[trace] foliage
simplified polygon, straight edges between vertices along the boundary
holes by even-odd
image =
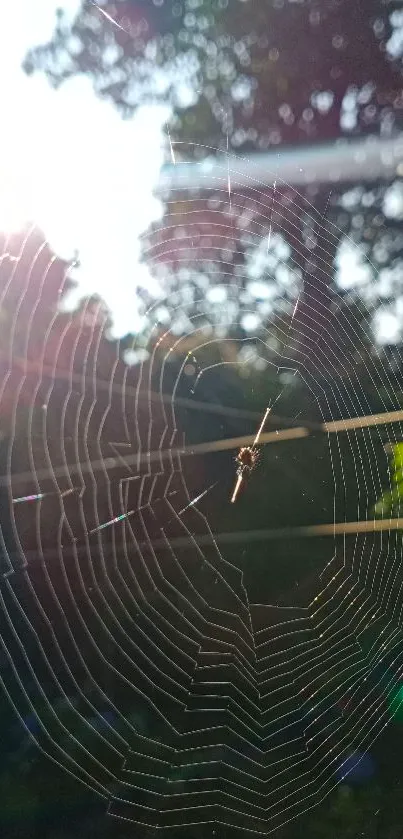
[[[96,3],[84,0],[72,22],[60,10],[50,42],[32,48],[24,59],[26,72],[43,71],[55,87],[80,74],[89,78],[98,94],[110,100],[126,118],[144,103],[168,103],[171,109],[170,127],[176,158],[205,155],[207,147],[229,148],[240,153],[308,142],[322,142],[355,135],[380,134],[385,137],[400,128],[403,101],[401,93],[401,16],[393,4],[371,0],[357,5],[352,15],[350,0],[301,0],[276,0],[268,4],[236,0],[154,0]],[[241,324],[250,309],[255,314],[257,334],[274,316],[289,319],[302,283],[303,289],[293,326],[302,338],[295,350],[303,355],[309,345],[312,306],[320,333],[330,331],[334,275],[340,241],[349,235],[357,250],[337,292],[349,308],[359,294],[371,311],[364,342],[372,342],[371,328],[384,313],[400,318],[400,278],[403,247],[398,215],[386,211],[399,197],[398,183],[348,189],[341,182],[332,189],[315,188],[304,192],[308,199],[331,224],[321,230],[291,193],[277,189],[275,212],[270,213],[272,195],[263,189],[251,211],[244,196],[234,196],[231,219],[221,196],[209,196],[219,207],[201,213],[201,231],[196,228],[196,197],[170,202],[163,224],[171,226],[173,236],[183,231],[182,243],[163,249],[152,266],[167,296],[178,292],[182,319],[178,327],[187,332],[188,318],[199,314],[198,298],[203,297],[208,322],[221,334],[228,333],[248,337]],[[267,286],[267,300],[251,296],[250,269],[259,243],[264,247],[270,215],[274,232],[279,230],[289,252],[276,267],[264,263],[262,280]],[[227,298],[224,305],[209,304],[208,290],[223,282],[222,273],[237,298]],[[208,252],[206,230],[217,228],[223,226],[220,244],[211,236],[213,256]],[[158,231],[152,231],[145,245],[148,256],[158,250]],[[286,291],[278,277],[288,273],[295,279]],[[240,226],[249,209],[252,217],[246,230]],[[353,354],[363,335],[361,316],[356,324],[360,333]],[[234,242],[229,241],[228,223],[235,229]],[[179,267],[172,262],[173,251],[181,260]],[[343,337],[335,323],[336,341]],[[191,215],[185,213],[188,203],[193,204]]]
[[[384,518],[388,516],[399,517],[401,513],[403,498],[403,443],[399,442],[400,443],[390,444],[390,489],[385,490],[375,505],[374,510],[375,516]]]
[[[399,42],[401,20],[393,5],[371,0],[356,5],[352,15],[350,0],[307,0],[297,3],[287,0],[275,0],[271,4],[236,0],[200,0],[108,2],[100,8],[89,0],[85,0],[71,25],[60,11],[51,42],[32,48],[24,61],[27,72],[43,69],[55,86],[82,72],[90,76],[98,93],[112,100],[126,117],[145,101],[170,101],[175,113],[175,131],[177,138],[218,145],[228,133],[231,145],[242,150],[261,149],[280,144],[329,139],[344,134],[389,132],[401,123],[401,72]]]

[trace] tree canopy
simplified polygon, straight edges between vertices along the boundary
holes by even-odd
[[[55,86],[83,72],[92,79],[96,92],[112,100],[126,117],[143,102],[170,102],[174,112],[173,123],[177,139],[222,146],[227,135],[231,146],[242,151],[324,140],[360,134],[388,133],[401,126],[402,97],[401,90],[401,28],[403,24],[400,4],[375,0],[352,4],[347,0],[275,0],[267,4],[251,0],[128,0],[98,4],[85,0],[71,24],[60,10],[50,43],[34,46],[25,59],[26,72],[44,71]]]

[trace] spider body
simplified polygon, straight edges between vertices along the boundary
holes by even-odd
[[[258,457],[258,450],[252,446],[247,447],[242,447],[239,451],[236,457],[236,462],[238,465],[238,469],[239,473],[247,472],[248,473],[252,471],[256,465]]]

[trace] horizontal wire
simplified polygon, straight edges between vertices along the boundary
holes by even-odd
[[[303,426],[292,428],[281,429],[261,434],[258,446],[287,440],[307,438],[313,430],[325,433],[334,433],[345,432],[403,421],[403,409],[399,411],[370,415],[348,419],[342,419],[315,425],[311,427]],[[178,456],[186,456],[233,449],[237,449],[244,446],[253,445],[256,435],[252,434],[195,444],[189,446],[158,450],[125,456],[125,463],[130,466],[150,463]],[[85,463],[68,464],[67,468],[69,475],[77,474],[105,469],[112,469],[122,465],[120,458],[105,458]],[[36,470],[36,480],[45,479],[51,474],[55,477],[66,477],[66,466],[56,467],[51,471],[46,468]],[[29,481],[32,477],[31,471],[12,475],[12,483],[16,483]],[[0,485],[10,485],[10,476],[1,475],[0,480]]]
[[[399,164],[403,156],[403,144],[400,136],[389,139],[371,137],[371,144],[364,140],[353,140],[339,144],[328,144],[294,148],[283,150],[281,156],[276,152],[258,152],[244,156],[232,154],[228,158],[221,150],[221,156],[216,155],[200,161],[182,161],[176,165],[166,164],[162,170],[157,188],[158,192],[201,188],[205,190],[216,189],[221,183],[223,191],[227,191],[228,166],[230,166],[232,186],[237,188],[250,187],[255,183],[260,186],[272,187],[274,176],[279,190],[292,184],[296,186],[305,186],[311,183],[332,183],[339,180],[341,172],[343,181],[367,181],[395,175]],[[187,145],[187,141],[176,140],[174,146]]]
[[[23,369],[26,376],[31,373],[38,374],[42,377],[49,377],[55,380],[68,381],[82,386],[86,376],[82,373],[76,373],[60,369],[55,370],[53,366],[34,361],[13,356],[13,364]],[[241,418],[255,420],[260,417],[260,412],[230,407],[220,404],[180,397],[175,397],[175,404],[185,408]],[[130,385],[124,386],[96,377],[97,387],[102,391],[135,396],[137,395],[137,388]],[[172,403],[172,396],[164,393],[157,393],[151,390],[140,390],[138,394],[148,398],[153,402]],[[272,420],[290,425],[295,421],[290,418],[272,417]],[[0,351],[0,358],[6,358],[5,354]],[[90,374],[86,377],[92,380]]]
[[[403,518],[392,518],[390,519],[373,519],[361,521],[327,523],[316,525],[306,525],[295,527],[219,532],[214,532],[204,535],[193,534],[188,536],[170,538],[169,544],[172,549],[185,547],[196,544],[200,547],[204,545],[211,545],[213,540],[218,544],[234,544],[244,542],[272,541],[304,538],[352,535],[363,533],[389,532],[403,530]],[[138,542],[138,548],[167,549],[167,539],[156,539],[149,542]],[[106,557],[110,551],[118,551],[123,548],[123,542],[115,542],[109,545],[103,545],[102,551]],[[53,560],[59,557],[58,549],[49,548],[42,551],[43,560]],[[38,551],[26,551],[25,558],[28,563],[34,562],[38,557]],[[86,546],[81,547],[76,545],[74,549],[78,554],[86,552]],[[67,557],[72,552],[67,548],[63,548],[63,555]],[[13,552],[9,552],[10,559],[18,555]],[[19,569],[13,569],[12,573]]]
[[[403,530],[403,518],[394,518],[392,519],[379,519],[359,521],[330,523],[283,528],[232,531],[212,534],[215,541],[220,544],[226,544],[246,541],[251,542],[270,540],[295,539],[303,537],[338,536],[352,534]],[[169,540],[172,548],[188,546],[190,542],[196,542],[199,546],[211,544],[211,535],[200,536],[196,534],[191,537],[175,537]],[[166,547],[166,542],[161,539],[152,542],[153,548]]]

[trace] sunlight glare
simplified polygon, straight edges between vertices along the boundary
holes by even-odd
[[[96,293],[102,296],[112,315],[114,338],[141,328],[136,298],[136,287],[146,285],[157,297],[160,291],[145,265],[140,263],[141,248],[140,238],[151,222],[161,217],[163,204],[152,195],[163,160],[166,141],[165,126],[171,111],[163,106],[141,106],[133,119],[123,121],[113,105],[97,98],[88,79],[80,77],[67,82],[57,91],[52,89],[43,75],[26,76],[20,65],[28,48],[51,38],[58,1],[47,0],[39,5],[25,0],[18,4],[8,4],[3,14],[0,36],[0,70],[4,129],[0,137],[0,228],[7,233],[19,229],[29,221],[39,226],[58,255],[68,261],[78,254],[80,266],[74,273],[77,286],[63,302],[64,308],[74,308],[84,296]],[[62,6],[72,18],[81,3],[71,0]]]

